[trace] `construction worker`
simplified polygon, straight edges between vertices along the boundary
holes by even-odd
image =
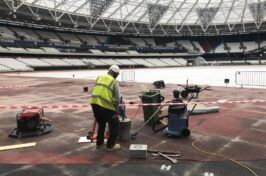
[[[109,137],[107,141],[106,148],[107,151],[112,151],[120,149],[120,144],[116,144],[115,142],[118,135],[119,129],[119,121],[117,111],[119,104],[120,97],[119,92],[119,88],[118,83],[116,79],[119,74],[119,67],[116,65],[112,65],[109,69],[107,74],[100,76],[96,79],[95,85],[93,89],[92,95],[90,99],[90,103],[96,120],[98,124],[97,143],[96,141],[97,148],[101,148],[105,146],[104,142],[104,138],[106,123],[108,123],[109,129]]]

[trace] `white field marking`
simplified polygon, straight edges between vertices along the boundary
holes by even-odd
[[[202,175],[205,176],[214,176],[214,174],[209,172],[206,172]]]
[[[167,165],[162,165],[160,169],[160,170],[165,171],[169,171],[171,169],[171,165],[165,166]]]

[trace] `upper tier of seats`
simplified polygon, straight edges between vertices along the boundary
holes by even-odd
[[[188,38],[160,37],[143,37],[102,35],[96,34],[95,35],[91,34],[68,32],[30,28],[26,28],[0,25],[0,44],[1,48],[0,51],[8,52],[9,51],[35,53],[44,53],[46,52],[59,53],[58,48],[61,50],[68,48],[72,50],[76,50],[76,48],[80,48],[86,51],[86,46],[90,46],[91,52],[97,54],[111,54],[109,55],[121,54],[114,51],[107,51],[103,52],[98,49],[97,48],[107,46],[112,49],[121,48],[131,49],[132,50],[127,52],[133,52],[132,49],[138,50],[140,48],[148,50],[165,49],[164,53],[171,48],[176,52],[185,53],[183,52],[204,54],[205,53],[239,53],[258,49],[259,43],[256,37],[244,36],[237,38],[237,36],[228,36],[224,38],[222,37],[217,37],[202,39],[204,38]],[[24,47],[23,42],[30,42],[30,41],[34,42],[30,48],[37,48],[35,49],[22,49],[27,47]],[[265,46],[266,37],[264,40],[263,35],[260,40],[261,47]],[[8,46],[5,43],[10,42]]]

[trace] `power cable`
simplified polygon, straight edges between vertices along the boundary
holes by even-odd
[[[241,163],[230,157],[219,154],[206,151],[202,149],[197,146],[196,147],[196,143],[200,143],[199,142],[204,140],[204,138],[201,138],[195,141],[191,144],[193,148],[202,153],[218,157],[224,158],[235,163],[236,164],[247,170],[254,176],[258,176],[252,169],[246,166]],[[204,132],[192,129],[193,131],[203,134],[205,137],[206,139],[208,136],[208,134]]]

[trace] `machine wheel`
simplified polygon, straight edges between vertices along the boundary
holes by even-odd
[[[182,137],[186,137],[190,136],[191,133],[189,129],[188,128],[184,128],[181,133]]]
[[[152,128],[153,132],[158,132],[163,130],[168,127],[168,116],[161,116],[163,117],[159,117],[155,123],[153,124]]]
[[[187,98],[188,96],[188,92],[186,90],[182,90],[184,91],[181,91],[181,95],[183,98]]]

